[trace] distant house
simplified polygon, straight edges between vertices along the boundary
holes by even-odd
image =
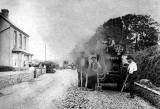
[[[29,38],[30,36],[26,33],[13,24],[9,19],[9,11],[6,9],[2,9],[0,15],[0,66],[9,66],[17,68],[27,68],[29,63],[32,61],[32,54],[29,53],[29,43],[28,45]]]

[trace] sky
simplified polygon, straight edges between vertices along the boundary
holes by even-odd
[[[10,20],[20,28],[24,31],[30,35],[29,44],[30,52],[34,54],[34,59],[44,60],[45,55],[44,50],[46,43],[47,56],[47,60],[60,61],[69,58],[69,53],[79,41],[84,40],[88,40],[95,32],[96,28],[103,24],[104,22],[113,17],[118,17],[129,13],[134,14],[146,14],[151,15],[151,17],[160,22],[160,0],[0,0],[0,9],[9,9],[10,13]]]

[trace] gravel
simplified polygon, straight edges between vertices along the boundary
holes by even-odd
[[[56,107],[59,109],[155,109],[155,107],[151,106],[149,103],[138,97],[137,96],[133,99],[129,99],[125,96],[129,95],[126,93],[121,93],[117,91],[106,91],[102,92],[94,91],[84,91],[77,87],[73,86],[74,87],[69,88],[64,96],[65,97],[60,98],[58,102],[56,103]]]

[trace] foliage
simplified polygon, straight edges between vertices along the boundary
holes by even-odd
[[[17,70],[13,67],[9,66],[0,66],[0,72],[11,71],[15,71]]]
[[[133,55],[135,58],[135,59],[138,64],[138,79],[148,79],[154,84],[159,87],[160,85],[160,45],[156,45],[156,46],[151,47],[145,50],[141,51],[138,52]]]
[[[149,47],[157,44],[157,39],[158,41],[156,34],[158,31],[158,29],[157,29],[159,26],[158,22],[157,22],[148,15],[137,15],[129,14],[124,16],[111,19],[104,23],[103,26],[105,28],[105,32],[103,33],[107,36],[105,37],[109,36],[113,37],[116,41],[118,43],[124,44],[122,43],[124,43],[133,45],[135,50],[142,50]]]
[[[66,60],[62,63],[67,64],[68,64],[70,63]]]

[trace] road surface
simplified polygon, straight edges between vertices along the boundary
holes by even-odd
[[[87,108],[94,109],[106,109],[110,108],[119,109],[118,107],[123,105],[123,109],[129,109],[135,107],[134,109],[155,109],[155,108],[151,106],[151,105],[140,98],[138,97],[132,100],[127,99],[126,97],[126,93],[123,93],[122,96],[119,92],[111,91],[107,91],[99,93],[100,92],[92,91],[82,91],[74,85],[76,84],[77,73],[73,70],[57,70],[56,73],[52,74],[45,74],[34,80],[28,82],[24,82],[19,84],[8,87],[4,89],[0,90],[0,109],[58,109],[62,109],[66,108],[71,109],[69,108],[75,109],[80,108],[89,109]],[[85,103],[84,105],[84,101],[86,101]],[[85,107],[88,106],[90,107]]]
[[[71,83],[74,83],[76,75],[74,71],[68,70],[60,71],[60,70],[53,74],[46,74],[41,76],[33,81],[21,83],[13,86],[11,87],[6,88],[2,90],[0,90],[1,95],[0,100],[0,109],[53,109],[54,105],[52,102],[65,93],[67,88],[70,87]]]

